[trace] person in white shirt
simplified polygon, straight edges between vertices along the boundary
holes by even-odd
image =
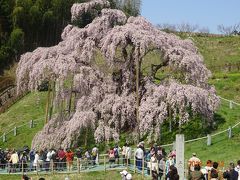
[[[126,162],[129,166],[130,162],[131,156],[132,155],[131,151],[132,151],[131,147],[127,144],[126,145],[126,151],[125,155],[126,159]]]
[[[34,160],[33,165],[35,168],[35,170],[38,170],[39,164],[38,160],[39,162],[39,155],[38,151],[36,151]]]
[[[136,163],[137,168],[140,170],[142,170],[142,161],[144,157],[144,152],[141,147],[142,146],[138,146],[138,147],[135,153]]]
[[[126,163],[126,150],[127,144],[126,142],[122,148],[122,152],[123,164],[124,166]]]
[[[46,161],[45,168],[46,171],[49,171],[50,163],[52,156],[52,152],[53,151],[49,150],[46,156],[46,160],[44,161]]]

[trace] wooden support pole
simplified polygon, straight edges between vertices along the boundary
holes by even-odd
[[[129,166],[128,161],[128,154],[127,152],[125,159],[126,157],[126,161],[127,171],[128,169],[128,164]]]
[[[50,104],[49,119],[53,118],[52,117],[53,111],[53,107],[55,95],[55,87],[56,83],[54,80],[52,83],[51,89],[52,87],[52,92],[50,98]]]
[[[77,168],[79,174],[80,172],[80,160],[81,159],[77,158]]]
[[[49,105],[50,99],[51,85],[51,81],[49,81],[48,86],[48,92],[46,105],[46,109],[45,112],[46,110],[45,120],[45,124],[49,123],[48,122],[49,116]]]
[[[134,155],[134,173],[136,173],[136,157]]]
[[[150,177],[152,177],[152,160],[150,158]]]
[[[72,98],[73,87],[74,79],[74,75],[73,75],[71,83],[70,95],[69,100],[68,110],[69,116],[71,113]]]
[[[136,115],[137,127],[136,125],[137,129],[137,137],[138,143],[140,139],[140,135],[139,122],[139,59],[137,59],[136,62]]]
[[[106,173],[106,156],[104,154],[104,170]]]

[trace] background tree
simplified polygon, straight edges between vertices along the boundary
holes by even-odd
[[[223,34],[226,35],[231,35],[235,33],[236,35],[236,32],[240,32],[240,23],[235,24],[230,26],[225,26],[222,24],[217,26],[218,31]]]

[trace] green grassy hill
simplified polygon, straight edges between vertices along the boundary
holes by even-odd
[[[16,126],[20,126],[21,124],[28,123],[31,119],[38,120],[35,125],[35,128],[31,129],[27,125],[18,130],[19,135],[15,137],[13,136],[13,132],[7,134],[7,142],[3,143],[0,139],[0,147],[21,147],[26,144],[30,146],[33,136],[43,127],[46,101],[46,93],[41,92],[39,93],[30,93],[18,102],[13,105],[7,112],[0,114],[0,137],[4,132],[8,132]],[[223,66],[227,63],[240,63],[240,37],[205,37],[194,35],[190,38],[195,42],[205,59],[205,63],[210,69],[214,66]],[[229,140],[226,133],[213,137],[211,146],[207,147],[206,143],[206,139],[186,144],[186,158],[191,156],[191,152],[196,152],[203,161],[210,159],[227,162],[231,160],[235,161],[240,158],[237,150],[240,145],[240,126],[237,128],[233,129],[234,137]],[[216,86],[217,94],[225,98],[233,100],[240,103],[240,72],[228,72],[216,71],[214,70],[213,76],[208,82]],[[217,113],[218,121],[217,129],[210,133],[213,133],[221,131],[233,125],[240,120],[240,106],[234,106],[232,110],[229,107],[229,103],[223,100]],[[202,136],[197,130],[196,132],[194,128],[188,131],[188,137],[197,137]],[[154,55],[148,58],[154,61]],[[186,38],[185,34],[180,36]],[[169,140],[170,144],[173,140]]]

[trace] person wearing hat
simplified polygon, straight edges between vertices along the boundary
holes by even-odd
[[[188,164],[189,169],[189,173],[193,171],[194,171],[195,164],[196,166],[197,164],[201,166],[201,162],[199,158],[197,157],[196,153],[192,153],[192,157],[189,159]]]

